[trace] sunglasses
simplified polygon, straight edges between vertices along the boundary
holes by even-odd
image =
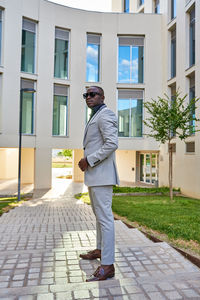
[[[92,98],[96,96],[97,95],[102,95],[100,93],[96,92],[87,92],[89,93],[84,93],[83,96],[84,99],[86,99],[90,96]]]

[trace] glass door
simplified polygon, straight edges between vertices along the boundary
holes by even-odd
[[[141,153],[140,156],[140,181],[151,184],[155,183],[156,180],[158,180],[158,153]]]

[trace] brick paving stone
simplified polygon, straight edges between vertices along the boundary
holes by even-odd
[[[167,299],[167,298],[163,296],[160,292],[152,292],[154,293],[150,293],[147,295],[151,298],[149,299],[156,300],[163,300]]]
[[[0,299],[12,297],[23,300],[33,300],[40,299],[74,299],[103,299],[107,300],[168,299],[200,299],[200,271],[166,243],[154,243],[146,238],[139,230],[127,228],[121,221],[115,221],[116,235],[116,277],[100,283],[85,283],[86,277],[93,273],[100,264],[100,260],[86,261],[79,259],[79,254],[94,248],[96,243],[95,230],[95,218],[89,205],[76,205],[76,201],[72,197],[72,193],[66,197],[55,199],[34,199],[3,215],[0,219]]]
[[[100,288],[94,288],[96,289],[91,289],[91,292],[94,297],[100,297],[98,298],[103,297],[104,297],[108,295],[108,291],[106,289]]]
[[[172,291],[170,292],[166,292],[165,295],[166,295],[168,299],[172,300],[179,299],[183,299],[183,297],[176,291]]]
[[[0,288],[4,288],[8,287],[8,282],[0,282]]]
[[[200,293],[198,293],[192,289],[185,289],[187,290],[182,290],[182,292],[186,297],[190,298],[194,297],[198,297],[200,300]]]
[[[143,294],[132,294],[134,295],[129,295],[129,300],[146,300],[150,298],[148,298]],[[156,300],[157,300],[157,298],[153,299]]]
[[[83,300],[87,299],[90,299],[89,291],[85,290],[77,290],[79,291],[74,291],[74,298],[78,300],[79,299],[85,299]]]
[[[31,295],[23,295],[25,296],[21,296],[17,299],[20,300],[34,300],[35,297]]]
[[[73,298],[72,297],[72,293],[70,292],[63,292],[65,293],[61,292],[63,293],[56,293],[56,300],[72,300]]]
[[[126,292],[123,287],[121,287],[115,286],[117,287],[109,288],[109,291],[112,296],[113,294],[113,296],[126,294]]]
[[[54,299],[54,295],[50,293],[46,294],[38,294],[37,296],[37,300],[48,300],[46,299],[50,300],[53,300]]]

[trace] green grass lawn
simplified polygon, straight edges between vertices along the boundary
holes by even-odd
[[[187,198],[179,196],[174,196],[174,202],[171,202],[169,196],[164,195],[160,196],[113,196],[113,203],[112,208],[117,217],[121,217],[123,221],[128,222],[134,226],[139,228],[156,236],[163,240],[169,241],[176,246],[183,248],[189,249],[200,255],[200,200],[196,199]],[[87,193],[75,195],[77,199],[82,199],[84,202],[89,204],[89,197]]]
[[[52,162],[52,168],[72,168],[72,163],[70,162],[64,162],[66,163],[60,162]]]
[[[18,202],[17,199],[17,197],[1,197],[0,200],[0,217],[4,212],[8,212],[11,208],[13,208],[17,206],[24,201],[26,201],[30,199],[31,198],[25,198],[25,196],[23,195],[21,195],[21,201]]]
[[[169,188],[167,187],[127,187],[113,186],[113,193],[152,193],[152,194],[156,193],[160,193],[165,194],[169,193]],[[173,189],[173,191],[180,192],[180,189]]]
[[[197,241],[200,245],[200,200],[191,199],[178,196],[174,197],[175,202],[171,203],[168,196],[133,196],[135,197],[127,196],[126,197],[120,196],[113,196],[113,211],[119,215],[125,217],[132,222],[136,222],[141,225],[166,234],[169,238],[174,239],[180,239]]]
[[[6,208],[10,206],[15,206],[17,203],[17,197],[9,197],[11,198],[3,197],[5,198],[0,198],[0,215],[4,214],[2,213],[5,212],[5,208],[7,210]]]

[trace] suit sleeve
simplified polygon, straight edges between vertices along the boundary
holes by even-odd
[[[87,160],[90,166],[94,167],[100,163],[104,160],[118,148],[118,130],[117,119],[115,115],[112,111],[108,110],[106,110],[99,119],[99,129],[101,133],[103,140],[103,145],[98,150],[91,154],[87,156]]]

